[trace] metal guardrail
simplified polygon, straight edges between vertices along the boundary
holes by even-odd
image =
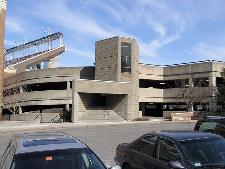
[[[40,52],[25,56],[18,58],[13,59],[11,60],[5,61],[5,68],[6,68],[19,63],[32,58],[37,56],[38,55],[48,52],[50,50],[46,50],[41,52]]]
[[[5,55],[19,51],[35,46],[45,43],[58,39],[62,38],[63,36],[64,35],[60,32],[59,32],[52,34],[41,38],[30,42],[28,42],[24,44],[8,49],[6,49],[5,54]]]

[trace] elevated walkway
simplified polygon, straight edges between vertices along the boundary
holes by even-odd
[[[17,69],[17,73],[23,72],[24,71],[28,68],[36,64],[52,59],[64,52],[66,51],[66,46],[64,45],[59,47],[58,47],[48,50],[33,54],[11,60],[6,61],[5,64],[5,69],[9,69],[12,68]]]

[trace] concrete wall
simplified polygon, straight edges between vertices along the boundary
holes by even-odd
[[[156,89],[139,89],[139,102],[165,103],[173,103],[186,102],[190,102],[190,99],[183,99],[182,94],[191,90],[191,94],[194,99],[192,102],[209,102],[209,112],[217,112],[216,84],[216,78],[221,76],[222,68],[225,68],[225,63],[213,61],[209,61],[211,62],[207,62],[201,63],[202,62],[195,63],[191,63],[184,65],[173,65],[166,67],[162,67],[146,65],[140,65],[140,73],[139,78],[142,79],[160,80],[164,81],[168,80],[185,79],[189,79],[189,88],[179,88],[161,89],[163,92],[163,96],[158,93]],[[208,77],[209,87],[199,87],[193,88],[193,78],[201,78],[203,77]],[[190,110],[193,109],[193,105],[190,106]]]
[[[78,107],[78,112],[77,110],[78,115],[77,113],[77,118],[79,119],[87,109],[88,107],[92,105],[93,96],[92,94],[82,93],[78,93],[78,102],[76,106]]]
[[[37,113],[23,113],[25,114],[20,114],[10,115],[10,120],[11,121],[26,121],[47,122],[54,122],[54,120],[56,121],[60,119],[59,113],[41,113],[43,114]],[[8,121],[9,120],[9,116],[7,115],[6,115],[2,118],[6,121]]]
[[[76,80],[75,85],[75,91],[79,93],[99,93],[116,94],[126,94],[130,93],[131,89],[131,83],[125,82],[121,82],[105,81],[87,80]]]
[[[112,95],[116,98],[120,99],[120,96],[117,95],[126,95],[130,94],[131,88],[131,83],[125,82],[102,81],[98,80],[74,80],[73,83],[73,87],[72,91],[73,93],[72,100],[73,104],[72,113],[72,121],[76,121],[81,117],[88,107],[93,105],[92,102],[94,96],[92,95],[98,93],[98,94],[102,93],[107,95],[107,105],[110,107],[115,107],[112,109],[117,109],[114,111],[119,112],[120,108],[115,101],[113,97],[109,96]],[[128,106],[125,107],[127,108],[125,111],[127,115],[128,110],[129,112]],[[122,113],[124,117],[124,109],[120,111]],[[128,103],[125,104],[128,105]]]
[[[26,72],[24,72],[17,74],[16,75],[5,79],[4,82],[4,88],[7,88],[7,86],[15,84],[16,85],[30,84],[37,83],[53,82],[66,81],[76,79],[88,79],[93,80],[94,78],[94,67],[59,67],[61,68],[41,69],[37,70],[33,70]]]
[[[163,80],[163,67],[154,66],[144,65],[140,65],[139,68],[139,79],[144,79],[159,80]]]
[[[124,73],[121,73],[121,69],[120,70],[118,81],[124,81],[131,82],[131,90],[129,94],[128,95],[128,113],[126,118],[124,119],[128,120],[132,120],[139,117],[139,48],[135,40],[133,39],[120,37],[118,38],[119,48],[118,57],[120,62],[119,63],[119,68],[121,68],[121,45],[122,42],[129,43],[131,44],[131,77],[126,78],[126,76],[124,76]]]
[[[163,97],[164,101],[169,102],[185,102],[185,99],[182,99],[182,94],[186,91],[188,92],[186,93],[191,93],[190,95],[190,99],[191,99],[195,98],[193,99],[198,100],[199,98],[199,102],[207,102],[210,100],[203,97],[204,96],[208,96],[213,93],[212,88],[208,87],[196,87],[191,89],[189,88],[178,88],[168,89],[164,89],[163,93]],[[180,98],[180,99],[178,98],[179,96]],[[189,100],[188,98],[187,100]],[[194,98],[191,98],[192,97]]]
[[[118,55],[118,37],[113,37],[115,38],[104,39],[106,40],[97,41],[95,44],[95,79],[98,80],[103,80],[107,81],[109,80],[113,81],[117,81],[119,72],[120,70],[118,66],[119,62]]]
[[[15,106],[13,105],[22,106],[41,105],[54,105],[71,103],[72,97],[72,89],[68,89],[70,90],[52,90],[44,91],[28,92],[15,95],[9,96],[3,98],[4,105],[3,106],[4,109],[8,107]],[[16,102],[20,102],[21,103],[16,103]]]
[[[2,104],[3,93],[2,95],[4,80],[4,64],[5,60],[4,49],[4,43],[5,27],[5,21],[6,11],[6,7],[7,1],[3,0],[1,0],[0,3],[0,104]],[[0,106],[0,121],[2,117],[2,110]]]
[[[168,80],[183,79],[194,78],[205,77],[209,77],[212,72],[214,73],[213,75],[217,77],[221,77],[222,68],[225,67],[225,65],[224,63],[216,62],[206,62],[204,63],[192,63],[184,65],[178,65],[174,66],[162,67],[150,65],[140,65],[140,76],[139,74],[140,79],[162,80]]]
[[[73,121],[77,121],[80,113],[77,106],[82,97],[80,97],[80,93],[97,93],[110,94],[117,95],[115,94],[123,95],[124,93],[127,97],[117,96],[125,102],[125,107],[118,106],[119,103],[116,103],[114,99],[110,100],[108,96],[108,103],[112,104],[116,111],[120,113],[126,120],[131,120],[135,118],[139,117],[139,47],[134,39],[119,37],[115,37],[96,42],[96,48],[95,77],[95,81],[86,80],[79,81],[81,80],[74,81],[73,96]],[[121,73],[121,42],[130,43],[131,45],[131,72],[125,73]]]
[[[163,69],[163,79],[166,80],[184,79],[192,78],[207,77],[208,77],[210,72],[212,72],[212,62],[207,62],[203,63],[191,64],[175,66],[165,67]]]
[[[78,67],[74,68],[56,68],[48,69],[34,70],[27,72],[20,73],[5,79],[5,84],[4,89],[9,89],[15,87],[13,86],[18,86],[38,83],[59,82],[67,82],[67,90],[52,90],[24,92],[16,95],[9,96],[4,98],[4,106],[2,107],[6,108],[15,105],[19,107],[22,106],[48,105],[61,105],[72,104],[72,89],[69,88],[70,84],[70,82],[74,79],[86,78],[89,79],[94,79],[94,67]],[[17,103],[17,100],[21,101],[19,102],[21,103]]]
[[[106,102],[107,106],[111,107],[118,115],[125,119],[127,118],[127,115],[128,105],[129,107],[128,102],[128,95],[108,95],[106,96],[107,98]]]
[[[139,102],[163,102],[163,89],[146,88],[145,88],[139,88]]]

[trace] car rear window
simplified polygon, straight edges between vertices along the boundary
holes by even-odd
[[[216,125],[217,127],[217,122],[210,121],[212,122],[208,121],[205,121],[201,122],[200,120],[196,126],[195,130],[207,132],[211,132],[215,131]]]
[[[26,168],[39,169],[84,169],[90,168],[97,169],[105,169],[105,167],[101,161],[99,159],[92,151],[87,148],[80,148],[78,149],[70,149],[64,150],[48,151],[40,152],[28,153],[16,155],[13,161],[10,169],[22,169]]]

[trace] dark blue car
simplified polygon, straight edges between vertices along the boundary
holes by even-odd
[[[166,169],[173,168],[180,169],[184,168],[188,169],[201,168],[225,168],[225,139],[218,135],[207,133],[185,132],[175,132],[171,133],[162,133],[146,134],[142,136],[134,141],[130,143],[124,143],[117,146],[116,153],[115,161],[124,169]]]
[[[107,169],[107,168],[92,150],[85,144],[79,140],[64,133],[52,132],[37,132],[35,133],[29,133],[19,134],[13,135],[10,139],[6,149],[0,161],[0,169]],[[108,167],[114,169],[119,169],[119,166]]]

